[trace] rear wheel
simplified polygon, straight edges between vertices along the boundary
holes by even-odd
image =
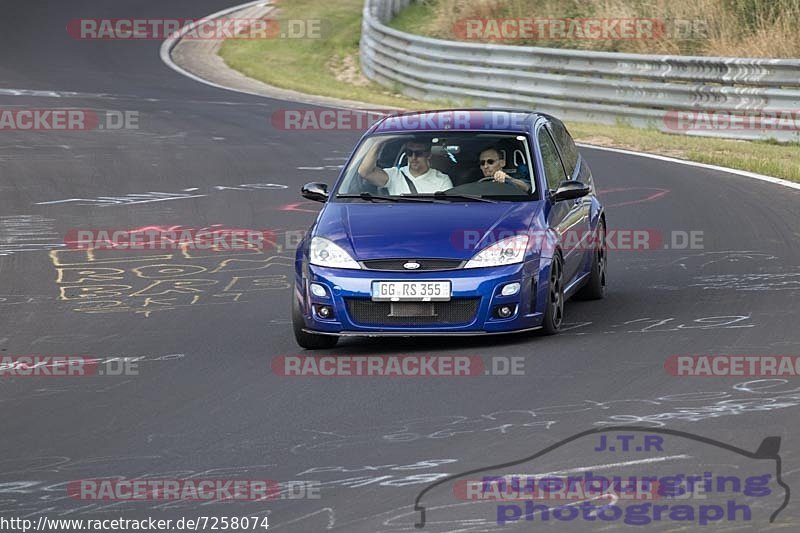
[[[338,337],[330,335],[322,335],[314,334],[303,331],[305,325],[296,295],[293,291],[292,296],[292,319],[293,329],[296,341],[299,346],[305,349],[313,350],[320,349],[329,349],[335,347],[338,342]]]
[[[556,254],[552,260],[550,272],[550,278],[548,294],[548,299],[542,326],[542,333],[546,335],[552,335],[558,333],[562,325],[564,313],[563,263],[560,255]]]
[[[606,234],[605,223],[601,220],[599,224],[597,232],[598,238],[598,245],[593,255],[591,271],[587,283],[576,295],[577,299],[588,300],[593,300],[605,298],[606,292],[606,279],[607,257]]]

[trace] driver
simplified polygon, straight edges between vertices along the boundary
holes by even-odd
[[[395,195],[425,193],[433,193],[447,190],[453,187],[451,179],[445,174],[430,167],[431,149],[431,140],[420,138],[414,138],[406,144],[406,155],[407,165],[403,167],[394,167],[383,169],[376,167],[380,144],[374,145],[359,166],[358,173],[366,180],[380,187],[386,187],[390,195]]]
[[[481,151],[479,158],[480,168],[485,178],[492,178],[496,182],[503,183],[507,182],[512,184],[525,192],[529,193],[531,189],[530,185],[524,181],[510,176],[501,169],[505,168],[506,162],[500,150],[495,147],[489,147]]]

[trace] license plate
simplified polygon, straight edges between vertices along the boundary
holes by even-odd
[[[450,281],[377,281],[372,283],[372,301],[449,301],[451,297],[451,285]]]

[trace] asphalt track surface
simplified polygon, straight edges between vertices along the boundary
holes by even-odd
[[[765,437],[780,436],[783,480],[800,488],[799,380],[671,377],[663,368],[671,354],[800,354],[797,314],[800,289],[800,192],[720,172],[584,148],[606,203],[609,229],[703,232],[703,250],[619,251],[610,255],[608,298],[601,302],[568,302],[565,332],[552,338],[522,335],[477,339],[345,340],[327,355],[474,355],[524,358],[525,375],[458,378],[287,378],[273,374],[269,364],[274,356],[303,354],[292,338],[288,309],[291,254],[274,250],[256,257],[249,271],[221,272],[199,299],[164,306],[130,294],[145,288],[134,267],[181,264],[190,278],[206,276],[224,258],[153,258],[144,253],[99,257],[87,267],[120,268],[131,287],[114,309],[84,302],[78,293],[61,294],[56,266],[88,262],[85,252],[53,249],[70,228],[165,226],[306,229],[319,206],[302,202],[297,190],[305,181],[332,181],[359,132],[282,132],[270,125],[272,111],[304,106],[215,89],[182,77],[160,62],[158,41],[74,41],[64,30],[67,20],[82,17],[200,17],[232,4],[210,0],[15,2],[0,21],[0,107],[137,110],[140,128],[120,131],[2,132],[0,139],[0,294],[0,354],[85,354],[98,357],[141,357],[136,376],[0,378],[0,517],[125,518],[269,515],[270,529],[293,531],[408,531],[419,518],[412,505],[428,480],[519,459],[582,431],[623,424],[684,431],[754,451]],[[70,480],[110,477],[312,480],[320,489],[320,498],[235,503],[84,501],[69,497],[64,485]],[[618,464],[692,472],[721,468],[745,470],[749,458],[730,459],[728,452],[685,438],[652,462],[592,450],[598,445],[545,455],[524,472],[550,472]],[[558,530],[625,529],[619,521],[496,524],[492,503],[481,513],[450,495],[431,496],[425,531]],[[707,526],[713,530],[797,529],[800,512],[792,501],[770,527],[764,517]],[[241,275],[259,277],[237,301],[217,289]],[[124,196],[154,192],[188,194],[194,197],[133,203]],[[646,527],[655,530],[693,530],[692,523],[661,521]],[[771,506],[757,497],[753,509]]]

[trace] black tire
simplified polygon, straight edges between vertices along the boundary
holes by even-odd
[[[564,298],[563,275],[563,262],[560,254],[556,254],[551,263],[549,287],[548,288],[548,299],[542,326],[541,333],[545,335],[553,335],[559,332],[564,319],[564,306],[565,302]]]
[[[575,295],[577,299],[584,300],[595,300],[604,298],[606,294],[607,247],[606,244],[606,230],[604,221],[601,220],[598,229],[598,238],[599,244],[593,255],[591,272],[588,280],[584,286]]]
[[[301,347],[308,350],[327,349],[335,347],[338,342],[338,337],[330,335],[320,335],[308,333],[303,331],[305,325],[297,298],[294,291],[292,294],[292,321],[294,334],[297,344]]]

